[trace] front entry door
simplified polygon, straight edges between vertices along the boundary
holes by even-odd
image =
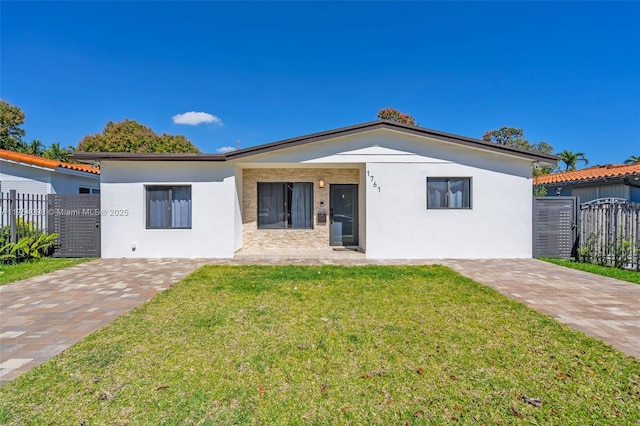
[[[335,246],[358,246],[358,184],[330,184],[330,245]]]

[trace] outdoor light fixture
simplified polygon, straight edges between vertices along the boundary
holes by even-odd
[[[319,188],[324,188],[325,186],[325,180],[323,179],[319,179],[318,186],[319,184]]]
[[[555,191],[556,195],[556,196],[560,196],[562,189],[562,187],[557,187]]]

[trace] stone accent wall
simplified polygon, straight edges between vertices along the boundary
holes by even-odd
[[[262,249],[266,250],[282,248],[307,250],[327,248],[329,244],[329,184],[359,184],[359,169],[298,169],[280,168],[278,169],[243,169],[243,207],[242,211],[243,225],[243,249]],[[312,182],[314,187],[313,200],[314,204],[313,229],[257,229],[257,182]],[[327,223],[323,225],[317,225],[317,214],[320,210],[327,213]],[[321,179],[325,179],[325,188],[319,188],[317,182]],[[320,202],[324,202],[324,207],[320,208]]]

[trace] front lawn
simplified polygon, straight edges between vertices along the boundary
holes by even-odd
[[[384,266],[346,267],[259,267],[208,266],[49,361],[0,389],[0,424],[134,424],[138,425],[229,424],[289,425],[293,424],[634,424],[640,417],[640,362],[590,338],[441,266],[400,267]]]
[[[27,261],[15,264],[0,264],[0,285],[2,285],[24,279],[61,269],[76,265],[90,259],[83,258],[79,259],[57,258],[52,258],[47,257],[39,259]]]
[[[640,284],[640,272],[604,266],[593,264],[577,262],[568,260],[545,258],[540,259],[541,260],[563,266],[588,272],[595,274],[613,278],[638,284]]]

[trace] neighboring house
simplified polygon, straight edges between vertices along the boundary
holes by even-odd
[[[574,196],[579,197],[581,204],[595,199],[615,197],[640,203],[640,163],[628,164],[598,166],[572,171],[543,175],[534,178],[533,185],[543,185],[547,191],[547,196]]]
[[[100,169],[84,164],[74,164],[47,159],[42,157],[14,152],[0,149],[0,190],[3,194],[15,189],[18,193],[44,195],[49,194],[62,194],[99,193],[100,183]]]
[[[345,247],[357,248],[371,259],[461,258],[530,258],[532,254],[532,169],[539,164],[555,164],[555,157],[432,130],[385,121],[375,121],[239,150],[220,155],[184,154],[76,153],[76,159],[101,163],[102,257],[175,257],[232,258],[237,251],[268,254],[324,252]]]

